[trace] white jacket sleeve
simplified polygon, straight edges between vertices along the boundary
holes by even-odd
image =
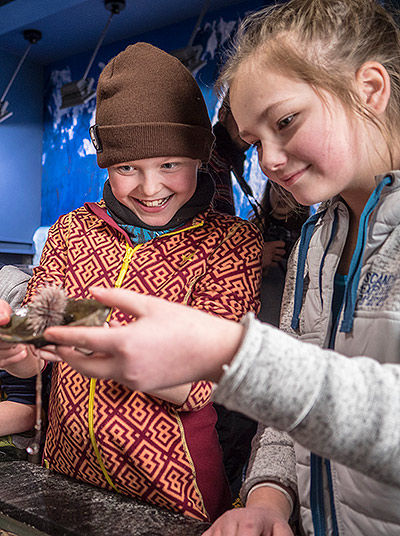
[[[250,313],[244,321],[246,325],[246,333],[240,348],[231,365],[226,371],[214,393],[214,400],[231,409],[242,412],[254,419],[279,430],[289,432],[292,438],[307,448],[324,457],[333,459],[377,479],[400,486],[400,365],[381,364],[373,359],[362,357],[349,358],[332,351],[322,349],[315,345],[302,342],[275,328],[254,319]]]

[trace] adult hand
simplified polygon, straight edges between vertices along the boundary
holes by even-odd
[[[271,241],[269,242],[265,242],[263,249],[262,264],[263,272],[266,273],[271,266],[276,266],[284,257],[286,253],[284,241]]]
[[[202,536],[293,536],[288,521],[291,512],[291,508],[285,496],[280,491],[270,487],[264,486],[253,491],[248,498],[247,504],[245,508],[239,508],[227,511],[219,518],[214,523],[211,528],[206,531]]]
[[[206,531],[202,536],[294,536],[287,522],[278,511],[265,507],[247,506],[244,508],[237,508],[226,512],[219,518],[214,523],[211,528]]]
[[[120,289],[93,288],[91,291],[94,298],[111,307],[115,307],[136,317],[136,321],[126,326],[111,327],[109,330],[101,327],[49,327],[44,334],[48,341],[58,343],[57,354],[74,368],[86,376],[113,379],[133,389],[148,392],[202,379],[217,381],[222,373],[222,365],[230,362],[237,350],[242,337],[243,326],[234,322],[218,318],[185,306],[171,303],[165,300]],[[88,355],[81,352],[75,347],[93,350],[92,354]],[[41,352],[41,357],[47,359],[46,346]]]

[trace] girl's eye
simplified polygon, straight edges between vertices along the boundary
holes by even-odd
[[[284,118],[278,122],[278,129],[281,130],[285,128],[291,124],[294,119],[296,114],[292,114]]]

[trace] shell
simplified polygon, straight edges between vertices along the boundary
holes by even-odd
[[[59,314],[55,316],[56,320],[41,326],[36,330],[37,322],[32,322],[32,314],[37,315],[37,311],[32,312],[32,306],[28,305],[19,309],[11,315],[10,322],[4,326],[0,326],[0,340],[9,343],[18,343],[31,344],[38,348],[50,344],[42,335],[44,329],[50,325],[81,326],[100,326],[104,324],[110,311],[110,308],[93,299],[78,299],[78,300],[66,298],[63,304],[64,310]]]

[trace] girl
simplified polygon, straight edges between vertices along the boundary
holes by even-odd
[[[146,43],[136,43],[111,60],[100,76],[97,89],[96,124],[91,130],[99,166],[109,170],[101,203],[89,203],[60,218],[50,230],[41,261],[29,284],[26,301],[30,300],[44,284],[62,285],[69,297],[85,298],[91,285],[122,287],[187,305],[221,317],[238,320],[249,310],[257,311],[262,237],[254,226],[235,217],[219,214],[210,208],[214,190],[212,179],[199,170],[201,163],[208,161],[214,139],[206,106],[199,88],[190,73],[177,59]],[[101,487],[118,491],[201,520],[213,520],[230,505],[230,496],[222,464],[222,455],[215,429],[216,416],[210,400],[212,384],[202,381],[163,390],[139,392],[109,378],[100,381],[78,373],[65,363],[55,363],[53,373],[44,461],[48,468]],[[110,318],[125,324],[133,319],[116,308]],[[164,345],[161,341],[155,353],[162,360]],[[29,360],[29,349],[19,349]],[[153,335],[164,330],[160,324]]]
[[[400,178],[392,169],[399,169],[400,35],[394,19],[374,0],[295,1],[263,10],[245,23],[235,56],[226,65],[220,81],[230,86],[232,110],[244,140],[257,146],[261,167],[269,178],[292,194],[300,204],[325,203],[303,228],[301,240],[287,276],[281,327],[300,339],[351,356],[370,356],[381,362],[399,362],[399,307],[398,286],[399,264]],[[345,363],[322,381],[312,374],[317,390],[293,421],[283,428],[293,430],[300,441],[310,413],[324,412],[323,421],[315,426],[308,450],[295,443],[301,521],[305,534],[398,534],[400,517],[395,505],[400,499],[400,489],[364,476],[349,468],[349,464],[359,469],[363,458],[374,465],[379,455],[387,462],[386,445],[393,444],[398,453],[399,438],[383,420],[379,432],[371,433],[371,426],[391,402],[382,395],[379,383],[366,394],[364,382],[352,378],[354,391],[343,392],[340,402],[332,406],[329,382],[344,384],[353,365]],[[294,479],[284,475],[284,468],[274,469],[277,435],[267,429],[258,433],[243,495],[245,499],[251,487],[267,478],[293,487]],[[340,432],[330,424],[329,413],[334,410],[339,422],[344,421]],[[257,491],[262,502],[263,488],[257,488],[250,497],[250,505],[257,504]],[[224,519],[211,532],[216,534],[219,526],[226,528]],[[298,378],[308,379],[306,366]],[[288,437],[281,436],[282,445],[287,448]],[[394,392],[394,403],[398,409],[398,394]]]
[[[221,81],[229,86],[232,110],[243,140],[257,146],[261,166],[268,177],[291,193],[300,204],[323,203],[304,226],[299,244],[289,262],[281,322],[282,332],[249,317],[240,325],[213,318],[139,296],[94,291],[94,295],[109,303],[116,303],[139,316],[136,325],[106,332],[100,328],[72,330],[57,328],[48,331],[49,339],[70,344],[81,343],[97,351],[96,370],[100,376],[122,362],[125,371],[118,375],[130,385],[151,389],[205,376],[219,382],[214,399],[291,435],[281,435],[268,429],[260,432],[243,494],[262,481],[270,485],[253,490],[244,509],[227,514],[209,530],[208,535],[290,535],[288,523],[297,478],[302,526],[306,535],[394,535],[400,532],[400,261],[400,137],[400,32],[390,13],[376,0],[293,0],[258,12],[245,23],[235,52],[225,68]],[[164,359],[155,377],[149,342],[155,320],[174,314],[186,336],[183,342],[175,330],[164,344]],[[92,372],[96,365],[70,348],[60,352],[79,369]],[[121,352],[121,338],[126,342],[141,337],[141,347],[127,355]],[[181,344],[192,349],[190,365],[175,349]],[[164,333],[173,326],[166,319]],[[114,365],[105,359],[113,354]],[[274,491],[276,502],[269,501]]]

